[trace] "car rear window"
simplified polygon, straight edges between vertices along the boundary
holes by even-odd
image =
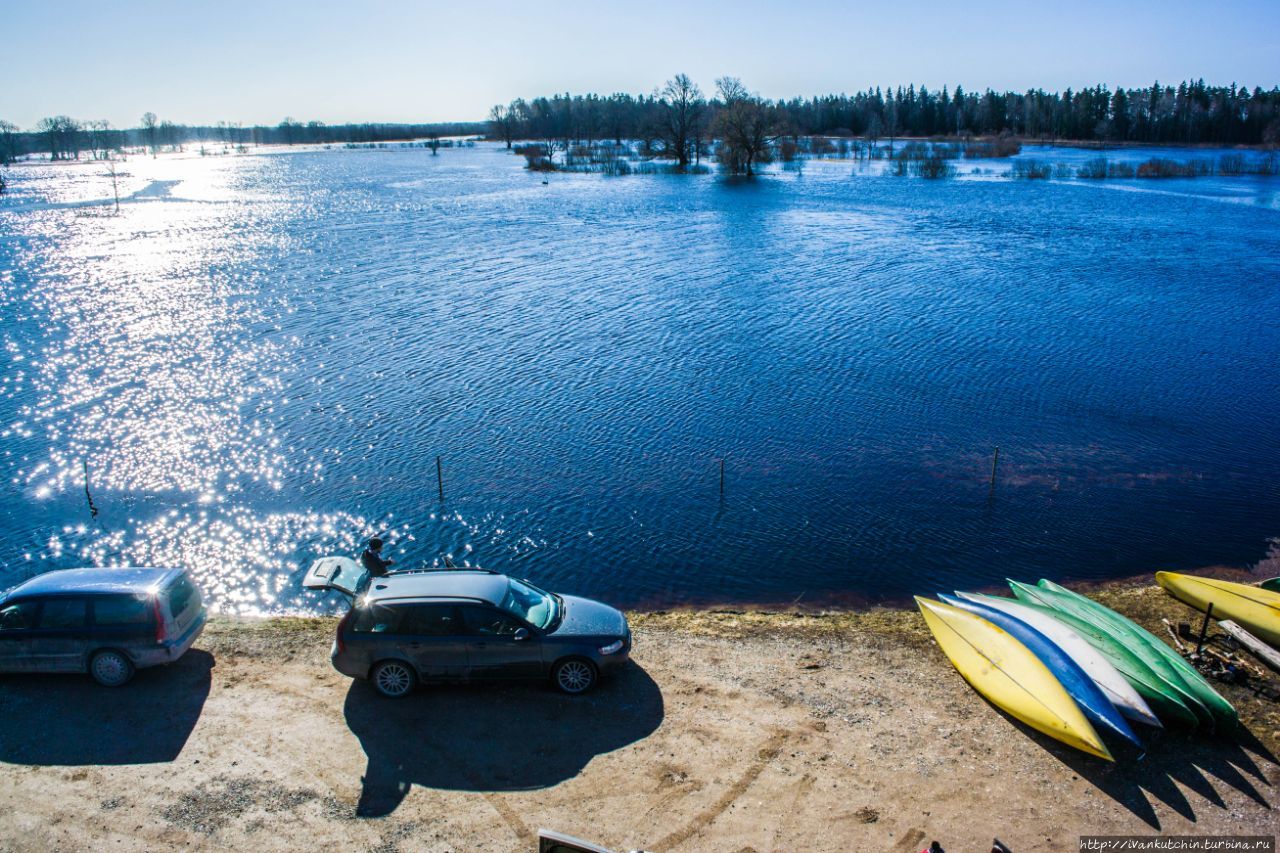
[[[398,632],[402,613],[399,608],[375,603],[355,609],[351,627],[353,631],[359,633],[393,633]]]
[[[87,623],[87,603],[86,599],[68,598],[50,598],[44,600],[39,622],[39,627],[52,629],[84,627]]]
[[[454,606],[450,604],[408,602],[392,604],[373,604],[356,609],[352,624],[352,630],[359,633],[385,633],[408,634],[423,636],[452,636],[464,633]]]
[[[149,597],[119,595],[99,597],[94,602],[94,623],[98,626],[129,626],[149,624],[153,621],[153,610]]]
[[[184,613],[198,593],[188,576],[183,574],[162,593],[167,600],[170,613],[175,617]]]

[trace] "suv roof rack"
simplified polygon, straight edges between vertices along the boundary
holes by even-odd
[[[477,572],[492,575],[499,575],[503,573],[496,570],[477,567],[457,567],[441,566],[439,567],[428,567],[415,569],[395,570],[390,571],[383,577],[396,576],[404,576],[433,573],[458,572]]]

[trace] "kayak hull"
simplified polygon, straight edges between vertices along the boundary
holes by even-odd
[[[1096,729],[1113,733],[1139,747],[1144,747],[1117,709],[1087,672],[1057,644],[1043,633],[1019,618],[995,607],[945,594],[939,596],[944,602],[978,615],[1004,630],[1028,648],[1050,671],[1059,681]]]
[[[1132,650],[1112,634],[1067,612],[1052,609],[1032,599],[1019,596],[1018,601],[1028,607],[1036,609],[1061,621],[1079,634],[1112,664],[1148,704],[1152,711],[1164,722],[1184,727],[1194,728],[1200,725],[1200,719],[1181,699],[1177,690],[1166,682]],[[1017,595],[1017,582],[1009,581],[1010,585]]]
[[[992,704],[1039,732],[1096,757],[1113,760],[1107,747],[1066,690],[1049,669],[1024,645],[999,627],[976,615],[940,602],[917,597],[916,602],[939,646],[965,680]]]
[[[1220,620],[1230,619],[1274,647],[1280,648],[1280,593],[1244,584],[1169,572],[1156,572],[1156,581],[1171,596],[1204,613],[1213,605],[1213,617]]]
[[[1188,663],[1165,643],[1126,617],[1086,597],[1046,580],[1041,579],[1037,587],[1056,594],[1052,601],[1073,603],[1085,618],[1095,619],[1125,634],[1127,638],[1151,652],[1153,661],[1159,659],[1167,669],[1162,670],[1162,675],[1171,671],[1180,684],[1176,684],[1197,700],[1208,715],[1207,726],[1212,729],[1231,730],[1238,724],[1238,717],[1233,707]]]
[[[1141,695],[1117,668],[1111,663],[1110,659],[1073,628],[1044,608],[1037,608],[1008,598],[968,593],[957,593],[958,597],[995,608],[1029,625],[1045,636],[1069,657],[1094,681],[1114,707],[1128,719],[1154,727],[1161,727],[1161,723]]]

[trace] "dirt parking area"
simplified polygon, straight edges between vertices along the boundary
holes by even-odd
[[[996,836],[1015,851],[1076,850],[1078,835],[1087,834],[1276,833],[1280,708],[1228,687],[1251,734],[1241,743],[1173,732],[1155,733],[1146,756],[1119,750],[1115,765],[1088,758],[1026,730],[984,703],[949,666],[913,612],[888,610],[816,615],[719,611],[636,614],[635,666],[589,695],[571,699],[540,685],[424,688],[405,701],[388,701],[331,670],[327,657],[334,622],[325,619],[215,620],[194,652],[172,667],[142,672],[127,689],[103,690],[78,677],[0,677],[0,850],[323,849],[387,851],[530,851],[539,826],[572,833],[623,851],[916,851],[937,838],[948,851],[985,851]],[[1117,592],[1119,608],[1148,620],[1163,610],[1188,619],[1150,588]]]

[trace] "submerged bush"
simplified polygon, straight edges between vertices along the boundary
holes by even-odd
[[[1134,178],[1136,171],[1133,163],[1123,162],[1117,162],[1108,164],[1108,171],[1107,176],[1110,178]]]
[[[546,146],[536,143],[515,146],[514,152],[526,158],[526,168],[531,171],[555,171],[556,169]]]
[[[1191,160],[1184,162],[1175,161],[1165,158],[1152,158],[1142,163],[1137,167],[1136,176],[1141,178],[1197,177],[1211,174],[1212,170],[1210,162],[1203,160]]]
[[[1083,179],[1104,179],[1108,177],[1108,160],[1104,157],[1099,157],[1090,160],[1081,165],[1076,172],[1076,177]]]
[[[931,155],[913,162],[911,167],[913,175],[928,179],[944,179],[955,175],[955,168],[946,158],[938,154]]]
[[[1042,161],[1032,159],[1014,160],[1009,176],[1018,179],[1046,179],[1051,177],[1053,170],[1050,164]]]
[[[1218,161],[1218,174],[1234,176],[1240,175],[1246,173],[1246,165],[1245,158],[1240,153],[1234,153],[1221,156]]]

